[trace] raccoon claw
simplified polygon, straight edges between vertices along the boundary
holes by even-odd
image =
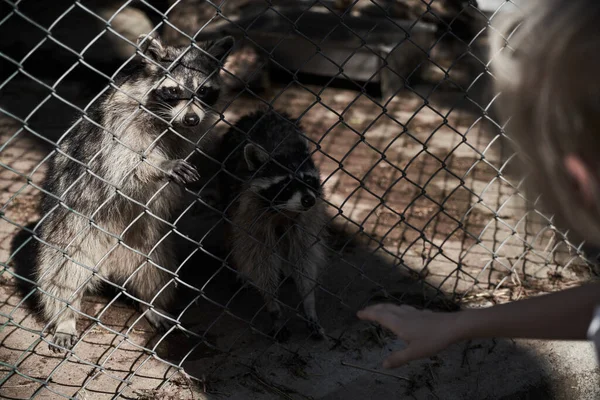
[[[187,183],[195,182],[199,180],[200,176],[195,167],[187,161],[181,159],[179,160],[173,160],[174,165],[170,168],[170,176],[178,183],[183,185]]]
[[[62,353],[66,350],[71,350],[77,341],[77,336],[68,333],[56,332],[53,337],[52,341],[49,345],[49,349],[55,353]]]
[[[310,336],[317,339],[321,340],[326,338],[326,334],[324,329],[316,319],[309,318],[307,324],[308,328],[310,332]]]
[[[160,315],[152,309],[145,313],[145,317],[153,328],[158,332],[165,332],[170,329],[174,325],[175,325],[172,321],[167,318]],[[162,314],[170,316],[169,314],[164,311],[159,309],[158,311]]]
[[[291,337],[291,331],[285,326],[283,326],[279,328],[274,327],[268,335],[274,337],[276,341],[280,343],[285,342]]]

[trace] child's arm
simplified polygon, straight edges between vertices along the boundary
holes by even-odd
[[[358,312],[358,318],[378,323],[394,332],[401,339],[407,342],[407,347],[403,350],[394,353],[384,361],[384,367],[393,368],[413,360],[430,356],[444,349],[452,343],[465,339],[499,337],[569,340],[584,340],[596,305],[600,305],[600,285],[590,284],[584,286],[534,298],[482,309],[469,310],[452,313],[436,313],[429,311],[420,311],[408,306],[397,306],[389,304],[374,305]]]

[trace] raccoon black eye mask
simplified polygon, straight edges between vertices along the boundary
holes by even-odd
[[[219,97],[220,93],[219,89],[206,86],[202,86],[194,93],[189,90],[180,87],[172,86],[159,88],[155,92],[159,99],[169,104],[176,103],[180,101],[192,100],[194,97],[199,99],[204,104],[211,106],[215,104]]]
[[[296,195],[300,196],[298,200],[304,209],[299,211],[304,211],[310,209],[315,203],[317,198],[320,194],[320,183],[317,178],[311,176],[307,176],[303,178],[297,178],[290,176],[272,178],[272,180],[264,179],[261,186],[257,191],[260,196],[264,197],[265,201],[278,208],[285,208],[280,206],[287,204]]]

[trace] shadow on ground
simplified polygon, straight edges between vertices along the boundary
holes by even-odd
[[[457,399],[560,399],[555,383],[549,382],[543,373],[547,368],[532,351],[509,340],[477,341],[459,344],[428,360],[418,361],[394,371],[385,371],[380,368],[381,359],[403,345],[390,334],[373,325],[358,321],[354,313],[367,304],[386,301],[445,311],[456,309],[456,305],[446,300],[444,295],[409,273],[405,266],[397,265],[361,243],[361,238],[352,237],[334,227],[331,257],[323,273],[317,297],[318,312],[329,338],[321,342],[310,339],[300,314],[300,300],[291,281],[281,286],[281,299],[287,306],[288,328],[294,333],[287,343],[278,343],[268,336],[269,320],[257,291],[242,287],[234,272],[225,268],[216,258],[224,256],[220,229],[207,221],[218,220],[199,213],[180,229],[183,234],[193,227],[193,238],[202,240],[204,251],[187,258],[198,247],[180,239],[179,257],[186,260],[180,272],[181,280],[197,289],[179,297],[180,318],[189,335],[176,332],[163,336],[148,331],[142,346],[150,350],[156,345],[157,356],[171,364],[184,367],[187,374],[199,381],[193,391],[206,391],[206,398],[260,399],[283,398],[346,399],[372,398]],[[137,323],[130,304],[117,302],[99,319],[119,332],[127,332],[128,324]],[[23,245],[30,235],[23,231],[13,241],[13,252],[17,249],[14,267],[20,277],[29,277],[31,268],[31,241]],[[102,365],[117,343],[105,332],[107,352],[92,351],[99,343],[89,337],[78,348],[77,355],[90,362]],[[129,314],[128,320],[116,325],[110,314]],[[104,292],[103,297],[94,301],[101,304],[110,302],[112,292]],[[120,367],[134,371],[137,363]],[[140,359],[145,357],[143,349],[138,349]],[[34,303],[19,306],[31,309]],[[188,303],[200,293],[196,303]],[[95,370],[87,377],[93,379]]]

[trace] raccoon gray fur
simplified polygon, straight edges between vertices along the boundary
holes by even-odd
[[[307,141],[300,129],[287,115],[273,111],[259,111],[241,118],[225,135],[221,147],[221,160],[224,167],[221,190],[227,205],[226,213],[230,221],[226,242],[230,244],[230,260],[241,276],[251,281],[261,292],[265,300],[266,308],[273,320],[273,333],[278,340],[285,340],[289,334],[284,324],[281,308],[277,296],[282,274],[287,277],[291,276],[303,300],[303,307],[311,333],[319,337],[324,337],[325,333],[317,318],[314,289],[317,285],[318,274],[326,255],[324,239],[326,222],[326,215],[320,173],[311,156]]]
[[[223,59],[234,43],[231,37],[199,45],[203,51],[193,47],[172,47],[164,45],[156,38],[143,35],[137,40],[140,51],[137,62],[115,80],[115,86],[104,94],[66,136],[51,159],[45,185],[46,193],[42,202],[43,217],[38,228],[40,244],[36,254],[35,274],[42,314],[54,331],[51,348],[56,351],[72,348],[77,338],[76,319],[84,292],[94,290],[104,281],[125,289],[126,295],[140,302],[143,313],[152,325],[159,329],[170,325],[167,310],[174,293],[176,260],[172,240],[172,220],[182,201],[183,185],[199,178],[196,169],[184,159],[194,152],[194,146],[214,120],[213,107],[220,98],[219,60]]]

